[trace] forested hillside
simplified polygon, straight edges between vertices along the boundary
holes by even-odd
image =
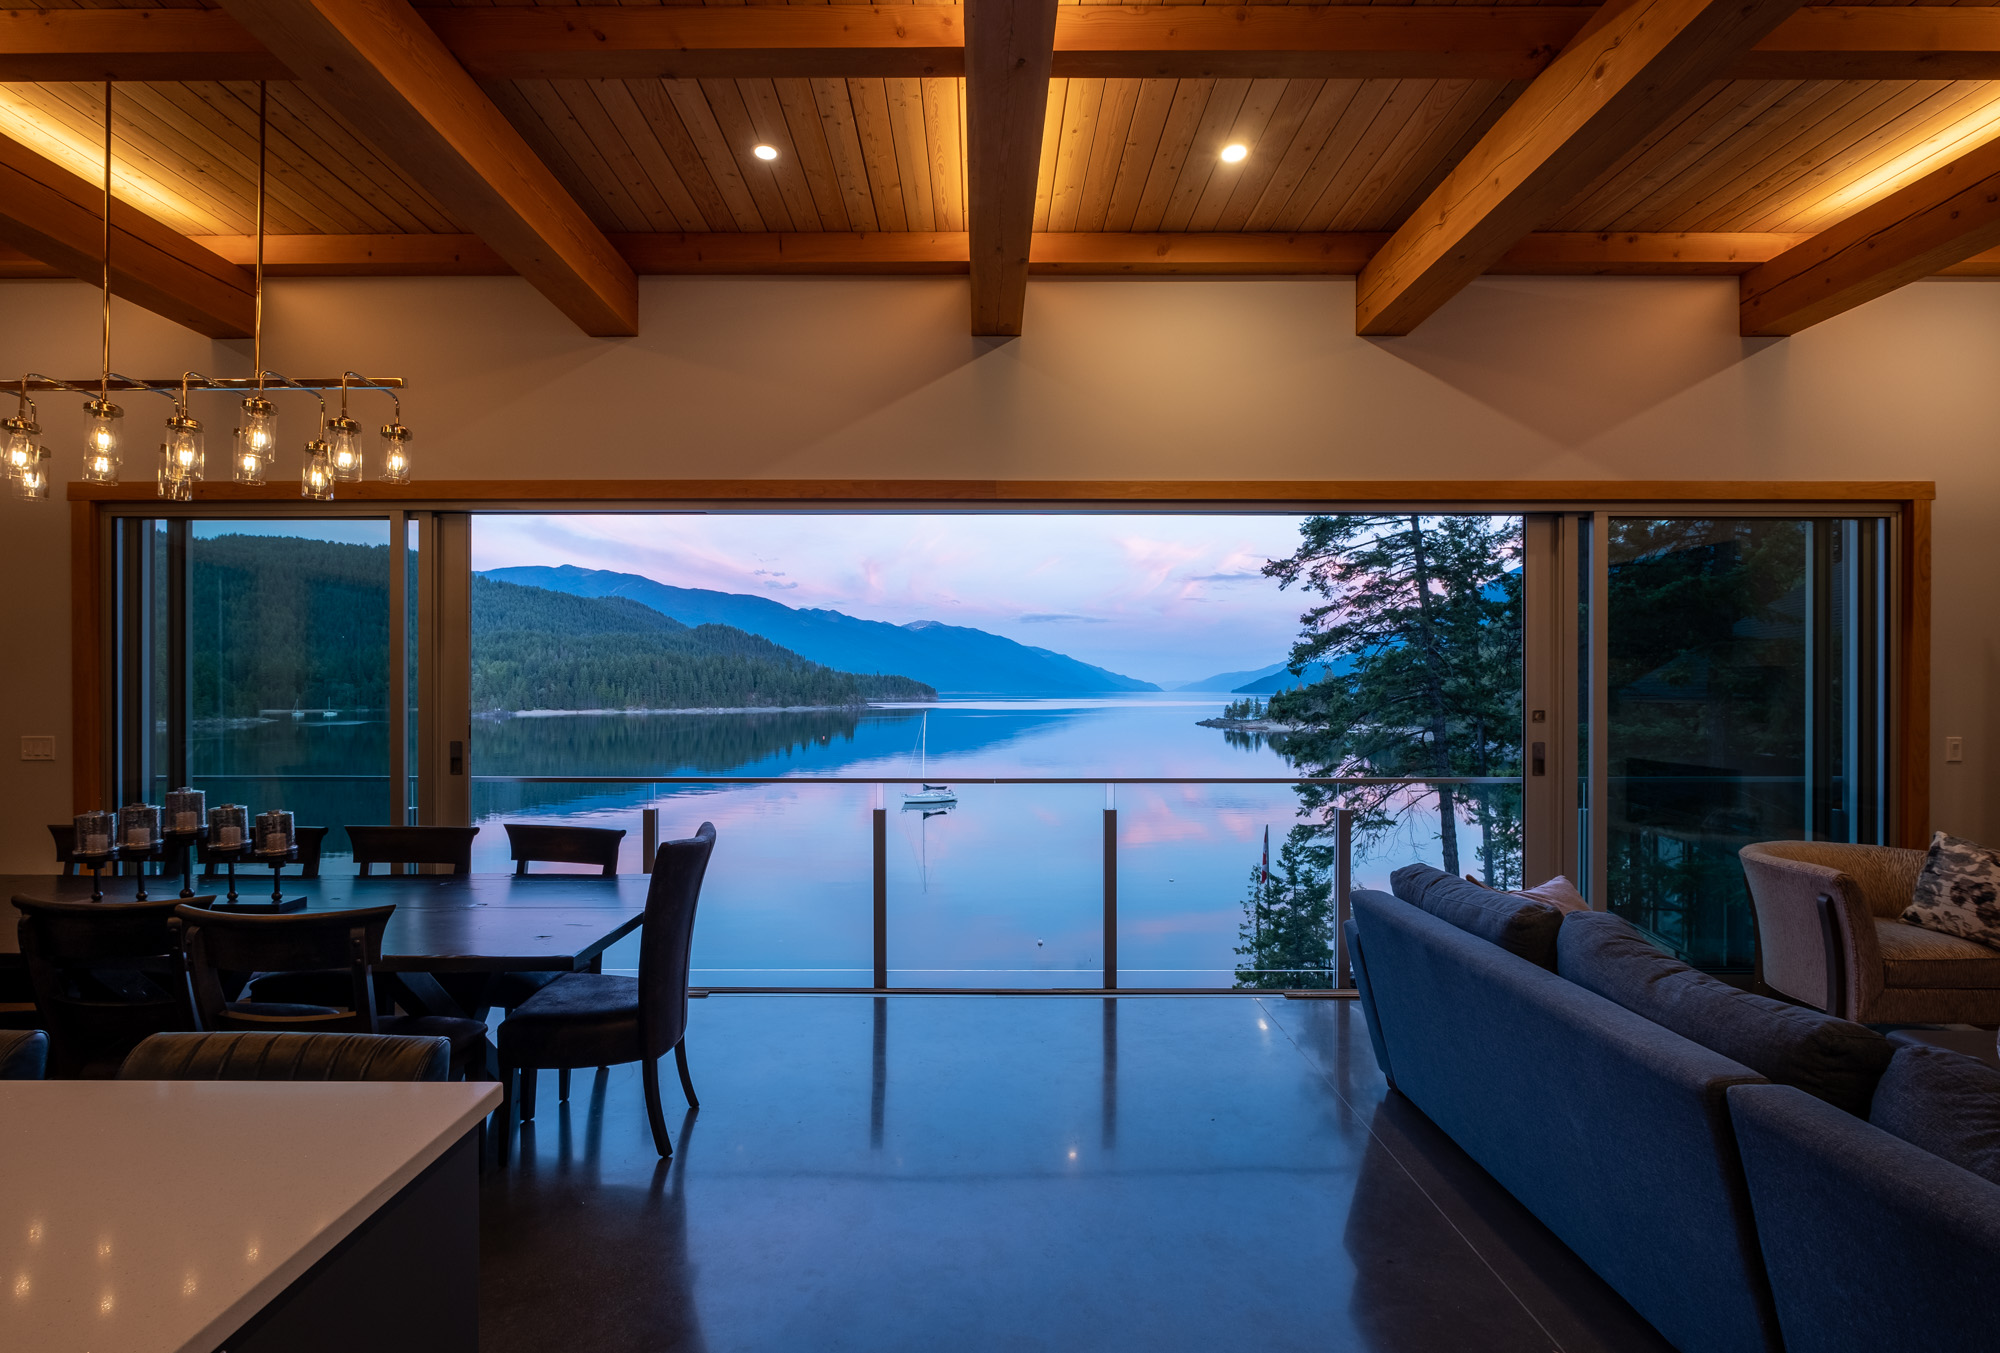
[[[930,699],[932,688],[900,676],[853,674],[824,667],[757,636],[723,625],[686,626],[631,600],[574,596],[477,577],[472,578],[472,694],[474,710],[857,706],[871,699]],[[278,709],[380,710],[387,706],[389,548],[297,539],[232,534],[196,540],[190,554],[194,713],[197,718],[242,717]]]
[[[936,693],[929,687],[899,676],[846,673],[812,663],[769,641],[730,627],[709,623],[691,628],[627,599],[570,596],[474,576],[472,702],[478,711],[536,709],[658,709],[860,705],[869,699],[929,699]]]

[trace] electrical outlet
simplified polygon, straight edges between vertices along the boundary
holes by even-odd
[[[1964,761],[1964,738],[1960,736],[1946,736],[1945,741],[1945,760],[1949,763],[1957,763]]]
[[[21,739],[21,759],[25,761],[55,761],[55,740],[53,736],[23,735]]]

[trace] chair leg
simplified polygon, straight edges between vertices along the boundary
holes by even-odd
[[[666,1129],[659,1084],[657,1058],[647,1058],[642,1060],[642,1079],[645,1091],[646,1104],[651,1128],[658,1154],[665,1159],[672,1156],[671,1144]]]
[[[679,1074],[687,1102],[692,1109],[698,1109],[700,1105],[692,1085],[683,1039],[682,1043],[677,1043],[674,1050]]]
[[[567,1102],[570,1096],[571,1084],[571,1068],[565,1067],[559,1069],[558,1075],[559,1095],[559,1102]]]
[[[515,1069],[504,1065],[500,1069],[500,1080],[503,1093],[503,1100],[499,1110],[499,1132],[496,1150],[496,1156],[499,1167],[504,1168],[509,1164],[511,1144],[515,1129],[514,1117],[516,1104]]]
[[[537,1094],[537,1068],[530,1066],[520,1068],[519,1118],[523,1123],[534,1120]]]

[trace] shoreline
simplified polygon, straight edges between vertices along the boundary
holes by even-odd
[[[1295,726],[1264,719],[1237,719],[1219,717],[1197,721],[1197,726],[1235,731],[1257,732],[1268,734],[1288,734],[1297,730]]]
[[[554,718],[580,716],[632,715],[686,715],[695,716],[775,713],[838,712],[860,712],[887,707],[868,703],[861,704],[730,707],[607,709],[541,709],[512,711],[498,710],[477,712],[473,717],[488,719],[529,718]]]

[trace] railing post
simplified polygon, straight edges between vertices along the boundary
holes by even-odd
[[[650,875],[653,871],[657,853],[658,841],[659,811],[656,806],[642,809],[642,872]]]
[[[1354,986],[1345,925],[1351,913],[1353,827],[1354,809],[1342,807],[1335,812],[1336,832],[1335,870],[1337,990],[1351,990]]]
[[[1107,799],[1103,820],[1103,986],[1107,991],[1118,988],[1118,873],[1117,850],[1117,811],[1114,805],[1114,785],[1106,784]]]
[[[888,985],[887,912],[887,889],[886,808],[881,804],[882,787],[877,785],[877,802],[872,814],[873,858],[873,986],[878,991],[886,990]]]

